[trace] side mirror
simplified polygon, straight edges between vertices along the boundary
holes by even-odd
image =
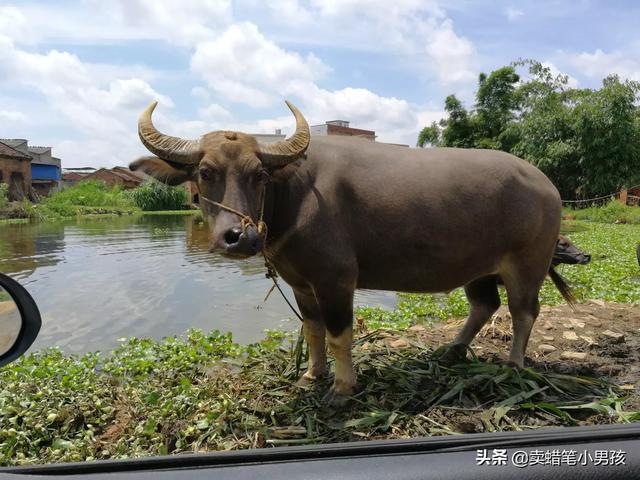
[[[0,273],[0,367],[5,365],[18,358],[28,350],[35,340],[41,327],[41,316],[34,300],[24,287],[10,277]]]

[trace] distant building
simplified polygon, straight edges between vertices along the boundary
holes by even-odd
[[[8,199],[11,201],[19,201],[26,197],[31,197],[31,156],[12,147],[3,142],[0,142],[0,183],[4,183],[8,184]]]
[[[249,134],[252,136],[260,143],[265,144],[273,143],[284,140],[286,137],[281,131],[281,129],[276,129],[274,134]]]
[[[343,120],[332,120],[330,121],[326,121],[325,124],[311,126],[310,129],[311,136],[324,136],[329,135],[352,136],[362,137],[374,141],[376,138],[375,131],[373,131],[349,127],[350,123],[351,122]]]
[[[147,176],[139,171],[134,172],[125,167],[118,166],[110,169],[101,168],[90,173],[81,173],[76,171],[70,172],[65,172],[64,177],[67,184],[75,184],[80,181],[93,180],[99,180],[111,187],[119,185],[126,189],[131,189],[141,185]]]
[[[39,196],[45,196],[57,190],[61,187],[61,161],[59,158],[52,156],[51,147],[35,146],[29,146],[27,139],[3,139],[2,142],[16,150],[27,155],[31,158],[30,166],[31,170],[31,182],[32,192],[34,192]]]

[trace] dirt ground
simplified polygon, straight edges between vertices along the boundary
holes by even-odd
[[[630,392],[631,398],[627,406],[640,411],[640,304],[621,304],[593,301],[589,303],[577,305],[574,309],[567,305],[551,307],[543,306],[533,329],[528,346],[525,364],[541,372],[549,371],[567,374],[603,378]],[[507,359],[511,340],[511,317],[506,307],[502,307],[481,331],[472,344],[472,349],[481,359],[498,358]],[[417,337],[426,344],[436,347],[451,342],[465,321],[461,319],[427,328],[418,325],[410,328],[408,335]]]

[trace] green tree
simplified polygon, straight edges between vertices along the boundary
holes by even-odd
[[[579,165],[585,171],[583,187],[583,193],[587,195],[607,193],[618,190],[632,182],[637,183],[640,176],[640,117],[637,103],[640,90],[640,83],[631,81],[621,81],[616,75],[605,78],[601,89],[586,92],[581,101],[574,108],[574,119],[576,140],[579,146]]]
[[[445,110],[448,115],[448,119],[441,124],[444,128],[441,135],[441,146],[450,147],[471,148],[474,144],[474,128],[469,114],[460,101],[455,95],[449,95],[445,100]]]
[[[600,89],[584,89],[570,88],[567,75],[554,74],[551,69],[534,60],[519,60],[486,75],[480,73],[475,110],[467,111],[453,94],[445,98],[445,108],[449,118],[420,131],[418,146],[426,145],[471,148],[492,148],[507,151],[527,160],[542,170],[555,183],[564,199],[583,198],[607,194],[640,182],[640,82],[623,81],[616,76],[606,77]],[[526,68],[527,78],[522,82],[517,68]]]
[[[520,78],[513,66],[506,66],[494,71],[488,76],[482,72],[479,77],[479,87],[476,94],[476,146],[482,148],[509,149],[503,146],[500,136],[515,116],[514,111],[517,106],[517,99],[515,93],[516,85]]]
[[[440,136],[440,128],[436,122],[432,122],[431,125],[422,129],[419,134],[417,144],[418,147],[424,147],[427,145],[435,146],[439,146],[441,141]]]
[[[616,76],[604,78],[602,89],[568,89],[566,76],[552,76],[550,70],[532,61],[529,65],[532,79],[521,86],[516,94],[520,103],[519,121],[507,128],[504,132],[517,131],[514,136],[517,140],[508,151],[529,161],[542,170],[556,185],[564,198],[584,198],[608,194],[632,183],[638,183],[640,174],[640,131],[639,110],[637,104],[640,88],[637,82],[627,81],[623,82]]]

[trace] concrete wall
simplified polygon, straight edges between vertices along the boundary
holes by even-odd
[[[342,136],[357,136],[373,140],[375,140],[376,136],[374,131],[348,127],[349,122],[337,120],[339,121],[331,121],[321,125],[314,125],[310,126],[310,130],[311,136],[341,135]]]
[[[273,143],[284,140],[286,138],[285,135],[281,134],[251,134],[258,142],[259,143],[266,144]]]
[[[328,134],[327,129],[327,124],[322,124],[324,125],[314,125],[310,126],[310,132],[311,136],[324,136]]]

